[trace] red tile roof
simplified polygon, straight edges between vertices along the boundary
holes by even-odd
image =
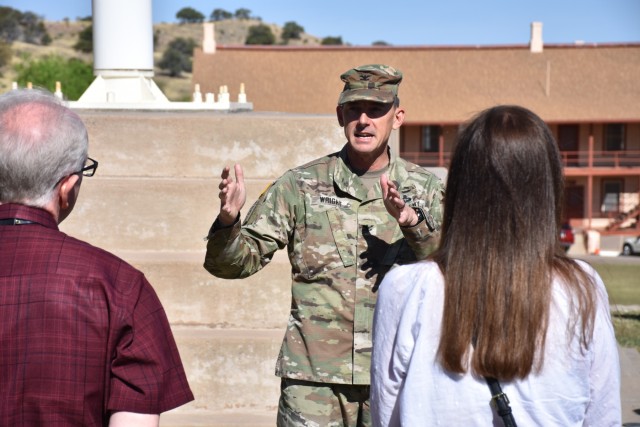
[[[385,63],[400,69],[405,75],[398,94],[406,111],[406,124],[447,124],[463,122],[482,109],[496,104],[511,103],[527,106],[548,122],[640,122],[640,43],[626,44],[576,45],[546,45],[542,53],[531,53],[528,46],[435,47],[281,47],[219,46],[215,54],[205,54],[197,48],[194,57],[193,83],[200,84],[202,92],[218,92],[219,85],[227,85],[234,102],[241,83],[245,84],[248,101],[253,103],[255,111],[272,111],[302,113],[333,114],[342,84],[338,75],[355,66],[370,63]]]

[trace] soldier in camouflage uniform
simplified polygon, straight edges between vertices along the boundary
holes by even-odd
[[[278,417],[278,426],[370,426],[369,395],[372,321],[378,286],[386,272],[393,266],[425,258],[433,248],[441,219],[442,184],[435,176],[422,168],[397,157],[388,147],[388,140],[392,130],[400,127],[404,119],[404,109],[400,108],[397,93],[403,75],[396,69],[383,65],[368,65],[349,70],[340,76],[345,84],[337,106],[338,122],[344,129],[347,142],[342,150],[288,171],[271,185],[254,204],[241,226],[240,211],[246,200],[242,168],[235,164],[235,180],[227,167],[222,171],[219,196],[221,201],[220,212],[209,233],[204,267],[214,276],[229,279],[244,278],[257,272],[268,263],[277,250],[287,248],[291,264],[292,302],[288,325],[276,366],[276,373],[282,380]]]

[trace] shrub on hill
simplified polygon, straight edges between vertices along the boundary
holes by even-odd
[[[181,76],[182,71],[191,72],[192,68],[192,63],[193,49],[195,48],[196,44],[194,40],[190,38],[186,38],[178,37],[170,42],[164,53],[162,58],[158,65],[162,69],[167,71],[172,76]]]
[[[275,42],[275,36],[269,26],[264,24],[260,24],[249,27],[249,31],[245,43],[248,45],[273,45]]]
[[[289,21],[284,24],[281,37],[285,43],[292,39],[300,39],[301,35],[304,31],[304,28],[298,24],[294,21]]]
[[[321,45],[343,45],[342,37],[340,36],[335,37],[333,36],[326,36],[328,37],[324,37],[321,41]]]
[[[73,46],[75,50],[80,51],[86,53],[91,53],[93,50],[93,29],[91,24],[83,30],[78,34],[78,40],[74,46]]]
[[[34,86],[45,88],[53,92],[55,89],[55,82],[60,81],[62,86],[62,90],[67,100],[77,100],[89,86],[94,79],[92,66],[76,58],[66,59],[55,55],[51,55],[38,60],[16,65],[17,81],[20,86],[26,86],[30,81]]]

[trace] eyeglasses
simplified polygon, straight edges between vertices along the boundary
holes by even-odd
[[[98,161],[95,160],[90,157],[86,159],[88,164],[79,171],[72,173],[75,174],[81,174],[84,176],[88,177],[92,177],[95,173],[97,169],[98,165]]]
[[[62,182],[63,179],[69,176],[77,174],[81,174],[82,176],[91,177],[95,174],[98,166],[98,161],[88,157],[86,162],[88,164],[78,171],[70,173],[71,174],[66,175],[59,179],[53,187],[55,187]]]

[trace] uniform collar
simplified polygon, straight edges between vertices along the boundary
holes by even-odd
[[[368,190],[364,185],[362,181],[357,175],[352,172],[347,163],[347,145],[346,143],[338,154],[338,158],[335,165],[334,172],[334,181],[338,188],[344,192],[349,194],[359,200],[366,200],[368,195]],[[390,162],[387,174],[391,180],[395,180],[402,183],[406,177],[406,171],[397,167],[399,160],[396,153],[389,147],[387,147]],[[374,187],[375,194],[375,198],[381,198],[382,195],[380,186],[378,182]]]

